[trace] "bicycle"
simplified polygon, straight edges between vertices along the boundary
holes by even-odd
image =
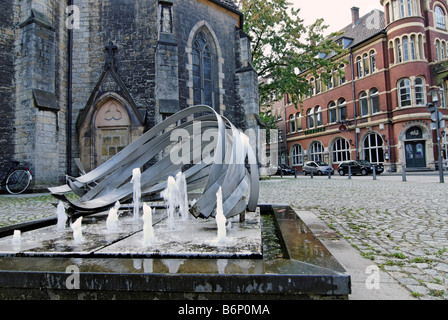
[[[16,195],[23,193],[29,186],[32,179],[32,174],[31,170],[27,167],[21,166],[19,161],[11,161],[11,167],[6,175],[2,181],[0,185],[0,190],[4,188],[11,194]]]

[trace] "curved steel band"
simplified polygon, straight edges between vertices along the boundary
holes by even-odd
[[[132,198],[133,187],[130,181],[133,168],[142,168],[141,185],[142,197],[155,197],[166,188],[167,178],[185,168],[185,161],[173,161],[172,155],[180,152],[189,159],[190,167],[184,171],[187,183],[188,192],[201,190],[201,194],[189,211],[195,216],[206,218],[213,216],[216,203],[216,192],[222,186],[224,215],[228,218],[239,214],[245,210],[256,211],[259,191],[259,176],[256,156],[249,142],[249,138],[234,127],[230,121],[207,106],[195,106],[180,111],[152,128],[112,158],[95,169],[76,178],[67,177],[67,185],[49,189],[54,196],[69,203],[72,208],[82,212],[99,211],[112,207],[116,201],[124,202]],[[65,193],[73,191],[82,198],[76,202],[66,199]],[[203,148],[203,134],[214,135],[213,142]],[[183,133],[181,143],[178,142],[179,133]],[[196,118],[193,115],[206,114]],[[150,161],[154,164],[146,168]]]

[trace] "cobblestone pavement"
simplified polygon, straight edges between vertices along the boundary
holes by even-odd
[[[289,177],[284,179],[274,178],[261,182],[260,203],[278,203],[289,204],[297,209],[312,211],[341,236],[347,239],[365,257],[370,259],[410,291],[413,296],[423,299],[448,299],[448,184],[440,184],[437,175],[408,176],[407,182],[401,182],[401,176],[382,175],[374,182],[371,177],[354,177],[350,180],[345,177],[334,176],[331,180],[326,177],[304,177],[300,176],[296,179]],[[32,220],[54,216],[57,209],[51,204],[57,202],[50,194],[12,196],[0,195],[0,227]]]
[[[24,194],[19,196],[5,195],[0,195],[0,227],[6,226],[48,217],[55,216],[56,212],[56,209],[52,203],[57,203],[57,200],[49,194]]]
[[[431,175],[417,176],[408,176],[407,182],[402,182],[401,176],[392,176],[384,175],[373,181],[372,177],[354,177],[350,180],[345,177],[334,176],[331,180],[326,177],[287,179],[273,179],[261,182],[260,203],[277,203],[288,204],[297,209],[312,211],[341,236],[347,239],[365,257],[371,260],[409,290],[412,295],[421,299],[448,299],[448,184],[439,184],[439,177]]]

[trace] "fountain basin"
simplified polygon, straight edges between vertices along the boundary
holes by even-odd
[[[259,244],[257,235],[261,232],[261,247],[256,245],[237,251],[228,252],[219,246],[204,252],[192,252],[146,251],[119,249],[131,247],[125,242],[136,236],[141,241],[138,230],[131,232],[118,241],[104,238],[95,244],[91,243],[87,230],[83,233],[86,239],[80,251],[65,241],[66,247],[59,247],[48,241],[47,246],[39,249],[15,248],[11,244],[7,245],[10,236],[0,239],[0,299],[48,299],[52,298],[69,299],[216,299],[347,299],[351,291],[350,277],[339,263],[312,233],[290,206],[274,205],[259,206],[260,215],[246,213],[246,226],[250,233],[256,234],[254,242]],[[163,223],[161,214],[155,214],[154,219],[156,228]],[[71,278],[76,279],[75,290],[66,284]],[[269,219],[274,227],[273,234],[268,235]],[[208,232],[210,242],[213,238],[214,232]],[[23,232],[22,241],[26,240],[27,232]],[[245,242],[244,236],[235,242]],[[161,234],[155,229],[156,238]],[[236,233],[229,232],[230,239]],[[49,247],[59,249],[52,252]],[[51,239],[51,231],[47,236]],[[106,253],[105,248],[111,249]]]

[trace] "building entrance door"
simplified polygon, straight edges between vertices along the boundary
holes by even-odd
[[[406,142],[405,148],[406,152],[406,166],[409,168],[417,168],[426,167],[425,141],[412,141],[410,142]]]

